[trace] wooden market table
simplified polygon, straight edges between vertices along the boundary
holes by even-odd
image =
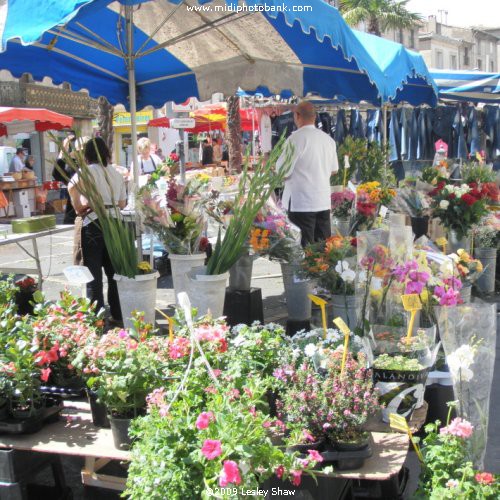
[[[114,447],[111,430],[95,427],[92,423],[89,403],[68,400],[59,421],[47,425],[37,433],[17,436],[0,435],[0,448],[6,448],[36,452],[85,457],[85,465],[82,471],[82,481],[84,485],[97,486],[117,490],[124,489],[125,478],[98,473],[111,460],[126,461],[130,460],[130,453]],[[335,479],[354,480],[385,481],[395,477],[403,467],[409,448],[409,440],[407,434],[386,432],[372,432],[372,457],[367,459],[363,467],[354,471],[334,472],[330,474],[318,473],[318,476]]]
[[[94,426],[92,422],[89,404],[85,402],[68,401],[58,422],[45,425],[39,432],[33,434],[17,435],[0,435],[0,448],[6,448],[36,452],[85,457],[85,463],[82,473],[82,482],[86,485],[118,490],[123,490],[125,483],[125,478],[101,474],[97,472],[112,460],[125,461],[130,460],[130,453],[114,447],[111,429],[98,428]]]
[[[42,289],[42,272],[40,259],[37,242],[37,239],[47,236],[51,236],[57,234],[74,230],[74,225],[58,225],[54,228],[32,233],[24,233],[16,234],[11,232],[11,226],[8,224],[0,224],[0,247],[11,244],[16,244],[26,254],[35,261],[35,268],[23,268],[13,267],[0,263],[0,270],[6,273],[21,274],[34,274],[38,275],[38,280],[39,288]],[[31,251],[21,244],[23,242],[28,242],[31,241],[33,251]],[[6,236],[3,235],[6,230],[7,232]]]

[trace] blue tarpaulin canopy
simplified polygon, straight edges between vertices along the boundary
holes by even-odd
[[[377,64],[383,73],[385,84],[383,94],[383,102],[395,104],[405,102],[415,106],[426,104],[433,106],[437,104],[437,87],[421,55],[406,48],[402,45],[364,32],[353,30],[354,34]]]
[[[500,73],[488,73],[484,72],[459,70],[455,71],[449,70],[440,70],[432,69],[431,74],[437,84],[439,91],[439,98],[449,100],[474,102],[495,103],[500,104]]]

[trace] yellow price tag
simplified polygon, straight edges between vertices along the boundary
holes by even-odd
[[[407,338],[410,338],[412,334],[416,316],[418,310],[422,309],[422,304],[420,298],[418,294],[409,294],[405,295],[402,295],[402,299],[403,305],[406,311],[410,311],[411,315],[410,320],[408,327]]]
[[[404,309],[407,311],[414,311],[422,309],[422,304],[420,298],[418,294],[407,294],[401,296],[403,304]]]
[[[315,304],[320,307],[321,311],[322,319],[322,324],[324,331],[324,336],[326,339],[327,329],[327,324],[326,309],[327,301],[319,297],[312,294],[308,294],[308,298]]]
[[[348,350],[349,341],[351,332],[348,326],[343,320],[342,318],[338,317],[333,320],[334,323],[340,330],[344,335],[344,346],[342,359],[341,370],[341,375],[344,373]]]
[[[407,433],[410,440],[420,461],[423,463],[423,457],[420,449],[418,445],[415,441],[412,433],[409,427],[405,417],[397,414],[391,413],[389,415],[390,427],[395,430],[401,431]]]
[[[443,253],[446,253],[446,249],[448,241],[447,240],[445,237],[441,237],[436,240],[436,244],[442,248]]]
[[[338,317],[334,319],[333,322],[341,332],[345,335],[350,335],[350,330],[348,326],[344,321],[342,318]]]

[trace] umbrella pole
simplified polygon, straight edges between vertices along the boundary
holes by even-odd
[[[136,93],[135,64],[133,52],[133,6],[125,6],[125,13],[126,17],[127,55],[128,81],[129,89],[129,101],[131,120],[132,167],[132,185],[131,194],[129,201],[130,208],[135,209],[135,197],[138,186],[139,178],[139,170],[137,148],[137,126]],[[142,261],[142,242],[139,218],[137,212],[135,214],[136,236],[138,259]]]
[[[383,135],[382,137],[384,150],[386,148],[387,144],[387,124],[388,126],[387,117],[387,106],[385,103],[382,107],[383,119]],[[388,154],[387,151],[384,157],[384,166],[386,178],[387,178],[388,158]]]

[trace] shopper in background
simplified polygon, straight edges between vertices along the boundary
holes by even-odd
[[[13,173],[20,172],[25,168],[25,156],[24,149],[22,148],[17,148],[16,153],[13,157],[10,164],[9,171]]]
[[[24,168],[29,171],[34,171],[34,169],[35,159],[33,155],[29,155],[26,160]]]
[[[222,148],[222,140],[221,138],[217,138],[214,142],[213,149],[213,159],[214,163],[220,163],[222,160],[223,151]]]
[[[206,165],[213,164],[214,162],[214,153],[213,148],[210,143],[208,139],[204,139],[202,145],[202,162],[201,160],[202,165]]]
[[[83,198],[78,190],[79,178],[76,173],[71,180],[68,187],[71,198],[76,211],[83,219],[83,226],[81,236],[83,263],[90,271],[94,280],[87,285],[87,294],[91,301],[97,303],[97,310],[104,307],[102,267],[108,279],[108,302],[113,323],[121,323],[122,317],[117,286],[114,276],[115,272],[105,244],[104,237],[98,223],[97,215],[93,211],[87,200]],[[110,209],[112,216],[117,205],[122,210],[126,205],[126,194],[124,178],[118,171],[110,166],[111,156],[105,142],[98,137],[87,142],[84,152],[87,165],[95,182],[95,186],[101,194],[105,207]]]
[[[294,120],[298,129],[285,141],[283,152],[277,163],[277,169],[284,168],[285,159],[290,147],[293,148],[293,152],[291,165],[286,175],[282,200],[283,205],[288,211],[290,221],[299,227],[302,233],[302,246],[328,238],[331,234],[330,214],[331,202],[330,177],[332,173],[338,171],[338,161],[335,142],[330,136],[315,127],[316,113],[313,105],[309,102],[301,102],[294,111]]]
[[[152,152],[151,147],[151,141],[147,138],[144,137],[139,139],[137,143],[139,170],[140,174],[149,174],[153,173],[156,169],[162,162],[160,158],[156,154]]]

